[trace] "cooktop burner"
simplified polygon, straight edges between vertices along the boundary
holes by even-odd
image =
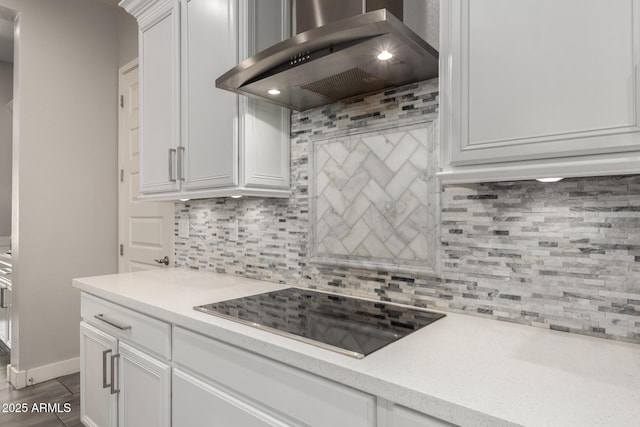
[[[445,316],[446,315],[420,309],[297,288],[286,289],[194,307],[193,309],[266,330],[357,358],[361,358]]]

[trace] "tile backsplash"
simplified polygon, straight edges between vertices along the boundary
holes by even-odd
[[[310,249],[309,154],[315,139],[340,138],[360,132],[432,122],[437,115],[437,79],[342,103],[338,103],[292,115],[291,162],[292,195],[289,199],[231,198],[197,200],[176,204],[176,218],[190,218],[190,239],[176,238],[176,265],[219,272],[456,312],[564,331],[640,343],[640,176],[601,177],[568,179],[552,184],[524,181],[443,187],[440,197],[441,238],[438,254],[440,266],[438,275],[403,274],[383,271],[313,264],[308,262]],[[237,219],[239,226],[238,241],[230,241],[230,226]]]
[[[442,195],[442,251],[444,296],[441,287],[428,295],[449,298],[449,307],[505,320],[559,330],[624,340],[640,343],[640,175],[567,179],[552,185],[526,181],[446,187]]]

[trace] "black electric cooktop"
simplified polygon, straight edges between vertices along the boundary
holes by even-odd
[[[286,289],[193,307],[197,310],[269,331],[357,358],[361,358],[445,316],[431,311],[297,288]]]

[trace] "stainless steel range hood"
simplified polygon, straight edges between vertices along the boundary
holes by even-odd
[[[432,78],[438,76],[438,52],[386,9],[380,9],[332,22],[300,33],[245,60],[216,80],[218,88],[261,99],[300,111],[392,87]],[[381,52],[388,52],[393,56],[386,60],[377,59]],[[323,0],[313,0],[315,4]],[[315,21],[322,23],[322,18]]]

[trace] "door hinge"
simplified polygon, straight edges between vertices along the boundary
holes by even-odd
[[[123,108],[124,106],[124,96],[122,95],[120,95],[120,107]]]
[[[123,244],[120,244],[119,247],[120,256],[123,256],[124,248],[123,249]]]
[[[124,171],[122,168],[120,171],[120,182],[124,182]]]

